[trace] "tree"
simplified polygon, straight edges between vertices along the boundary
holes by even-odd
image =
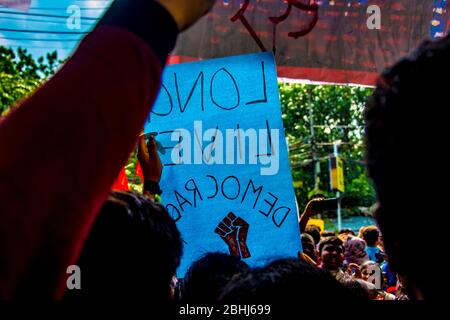
[[[315,193],[322,193],[330,197],[335,195],[329,192],[329,155],[333,153],[333,142],[340,140],[339,152],[345,163],[345,171],[344,171],[346,191],[343,195],[345,199],[343,211],[344,216],[360,212],[359,207],[371,207],[375,202],[375,192],[367,176],[364,161],[364,127],[363,110],[368,97],[372,93],[372,89],[352,86],[290,84],[280,84],[280,93],[284,123],[290,151],[290,159],[296,193],[300,207],[304,206],[311,195]],[[314,152],[318,163],[319,188],[315,191],[314,174]],[[312,115],[315,140],[311,138],[311,116]]]
[[[30,93],[51,75],[53,74],[59,64],[56,51],[52,53],[47,54],[45,58],[41,57],[36,60],[28,53],[26,49],[18,48],[16,52],[8,48],[0,46],[0,117],[7,114],[15,103]]]

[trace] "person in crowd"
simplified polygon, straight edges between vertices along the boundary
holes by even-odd
[[[349,236],[345,242],[344,241],[345,262],[348,264],[354,263],[360,266],[365,262],[369,261],[369,257],[366,251],[366,244],[364,240],[354,236]]]
[[[137,141],[138,136],[159,89],[161,72],[169,53],[174,47],[177,34],[187,28],[208,11],[215,1],[211,0],[115,0],[92,32],[83,40],[74,54],[54,76],[10,113],[0,124],[0,299],[27,296],[51,297],[60,298],[66,290],[67,267],[77,262],[92,225],[108,194],[110,188]]]
[[[433,244],[423,240],[420,234],[429,217],[436,215],[440,225],[448,225],[448,206],[444,203],[447,197],[446,188],[436,188],[440,181],[448,181],[448,170],[442,169],[448,166],[447,158],[438,154],[448,140],[448,120],[446,116],[447,97],[444,93],[448,90],[447,82],[442,80],[442,76],[450,72],[450,35],[438,40],[425,42],[414,52],[383,72],[365,110],[366,132],[366,160],[369,174],[374,183],[378,202],[375,216],[383,238],[384,248],[388,258],[390,269],[398,275],[410,299],[443,299],[442,288],[447,288],[450,281],[448,277],[440,277],[439,282],[420,261],[420,256],[424,254],[431,259],[442,256],[447,240],[445,232],[433,234]]]
[[[321,208],[316,205],[321,201],[322,201],[326,199],[324,195],[320,194],[315,194],[317,195],[312,196],[306,205],[304,210],[300,216],[299,221],[300,233],[304,233],[307,227],[311,227],[307,225],[309,220],[312,216],[322,213],[323,212],[319,209]],[[317,227],[319,230],[319,236],[321,230]],[[313,239],[317,240],[313,235]]]
[[[357,301],[362,297],[355,296],[350,289],[342,285],[333,278],[327,271],[320,269],[300,260],[292,259],[281,259],[272,262],[265,266],[251,269],[233,278],[223,290],[220,299],[221,303],[249,304],[253,303],[258,304],[270,303],[277,306],[279,311],[283,310],[288,315],[292,316],[294,310],[298,313],[298,301],[311,301],[319,299],[322,301]]]
[[[326,199],[324,195],[320,194],[316,194],[311,197],[304,210],[299,218],[299,224],[300,234],[307,233],[311,235],[314,240],[314,244],[316,245],[320,242],[321,236],[321,230],[318,226],[312,225],[308,225],[308,222],[312,216],[323,213],[317,203]]]
[[[320,248],[318,249],[321,263],[321,268],[328,271],[337,281],[351,287],[351,283],[356,281],[366,290],[370,298],[375,299],[378,294],[377,289],[374,285],[363,280],[359,266],[358,264],[349,265],[349,274],[343,264],[345,259],[343,242],[336,236],[333,236],[322,239],[318,246]]]
[[[314,244],[316,246],[318,245],[321,239],[321,232],[320,227],[319,227],[315,225],[308,225],[305,229],[303,233],[305,233],[309,235],[313,238]]]
[[[321,238],[333,237],[336,236],[335,232],[327,230],[323,231],[321,234]]]
[[[386,290],[389,290],[389,288],[392,288],[396,286],[397,284],[397,275],[391,271],[389,264],[387,260],[386,260],[381,263],[380,267],[382,271],[385,281],[384,281],[386,284]]]
[[[338,238],[345,244],[347,240],[350,236],[355,236],[355,233],[350,229],[344,229],[338,232]]]
[[[204,256],[192,264],[188,270],[182,282],[181,297],[181,303],[206,304],[211,304],[217,302],[221,291],[233,277],[246,271],[250,268],[246,263],[239,258],[225,253],[209,253]]]
[[[365,225],[363,226],[362,226],[359,228],[357,237],[361,238],[362,240],[363,238],[363,232],[367,226]]]
[[[160,158],[158,153],[156,141],[154,137],[150,135],[147,142],[146,139],[146,135],[142,133],[138,139],[138,150],[137,157],[142,170],[143,178],[143,194],[149,198],[154,201],[156,200],[156,195],[161,195],[162,191],[159,184],[161,177],[163,166]]]
[[[123,298],[146,301],[151,304],[158,305],[167,305],[173,298],[173,286],[171,286],[176,270],[179,265],[182,253],[182,239],[174,221],[163,206],[142,195],[123,191],[113,191],[103,205],[84,245],[77,263],[81,271],[81,290],[67,290],[64,298],[93,299],[123,299]]]
[[[379,232],[377,227],[375,226],[366,226],[362,231],[362,236],[367,245],[365,249],[368,255],[369,259],[370,260],[378,263],[382,263],[384,259],[384,254],[383,253],[378,246],[379,242]]]
[[[363,280],[375,285],[378,290],[378,295],[376,299],[379,300],[395,300],[396,298],[395,294],[393,294],[387,291],[388,287],[386,286],[385,279],[384,275],[381,268],[378,263],[369,260],[360,265],[361,275]]]
[[[303,249],[303,253],[313,260],[315,264],[316,263],[318,262],[318,259],[316,251],[316,247],[314,241],[314,240],[311,235],[307,233],[303,233],[301,236],[302,247]]]
[[[324,231],[320,229],[320,227],[313,225],[307,225],[311,217],[318,214],[322,214],[323,212],[331,209],[329,206],[329,202],[326,202],[326,197],[322,194],[317,194],[312,196],[310,200],[305,207],[304,211],[302,213],[299,218],[299,225],[301,235],[306,234],[304,233],[311,235],[314,241],[314,244],[316,247],[322,238],[331,236],[335,236],[335,233],[331,231]]]
[[[157,151],[155,138],[150,137],[146,143],[145,135],[141,134],[138,140],[138,151],[137,156],[144,175],[143,195],[139,195],[132,192],[112,192],[100,211],[85,243],[77,264],[83,272],[82,290],[66,290],[65,298],[91,299],[99,297],[117,299],[125,297],[150,301],[155,305],[163,306],[173,300],[176,280],[175,272],[180,262],[182,251],[182,242],[180,234],[174,222],[164,207],[155,202],[156,195],[162,193],[159,187],[162,171],[162,165]]]
[[[344,247],[342,242],[339,238],[335,237],[330,237],[322,239],[318,246],[318,251],[321,263],[321,268],[328,270],[339,282],[345,275],[341,268],[343,263],[345,259],[344,252]]]
[[[347,229],[343,229],[338,232],[338,235],[342,235],[342,234],[355,236],[356,235],[354,231],[352,229],[346,228]]]

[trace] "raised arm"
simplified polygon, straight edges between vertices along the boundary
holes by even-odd
[[[187,27],[202,15],[214,1],[210,0],[189,1],[192,5],[186,9],[185,0],[116,0],[95,29],[84,39],[75,53],[55,76],[29,97],[0,124],[0,299],[36,294],[40,297],[60,297],[65,288],[66,268],[76,261],[90,227],[114,180],[135,144],[141,128],[159,89],[161,70],[168,53],[173,49],[178,31]]]

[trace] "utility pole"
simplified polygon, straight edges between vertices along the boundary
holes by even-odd
[[[313,108],[312,99],[312,91],[310,87],[308,90],[308,103],[309,111],[310,133],[310,140],[312,151],[313,176],[314,178],[314,190],[318,190],[319,189],[318,182],[318,167],[316,142],[314,124]]]
[[[341,210],[340,199],[340,191],[337,190],[336,193],[336,197],[338,200],[337,214],[338,224],[338,230],[339,232],[342,228]],[[333,146],[334,152],[334,156],[337,160],[339,155],[338,150],[338,142],[334,142]]]

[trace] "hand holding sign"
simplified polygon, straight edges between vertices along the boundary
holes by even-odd
[[[146,140],[145,135],[140,135],[138,143],[138,160],[143,172],[144,180],[151,180],[156,182],[160,182],[162,171],[162,164],[160,158],[158,154],[156,141],[154,137],[150,136],[146,144]]]
[[[229,248],[230,254],[237,257],[247,258],[251,256],[246,242],[249,226],[249,224],[241,218],[236,216],[230,212],[219,224],[215,231],[227,244]]]
[[[143,194],[149,198],[155,200],[155,194],[161,194],[161,190],[159,184],[161,178],[162,170],[162,164],[158,152],[157,147],[157,143],[154,136],[150,135],[146,144],[146,135],[142,134],[139,138],[138,143],[138,155],[137,155],[140,167],[141,167],[144,185],[143,188]]]

